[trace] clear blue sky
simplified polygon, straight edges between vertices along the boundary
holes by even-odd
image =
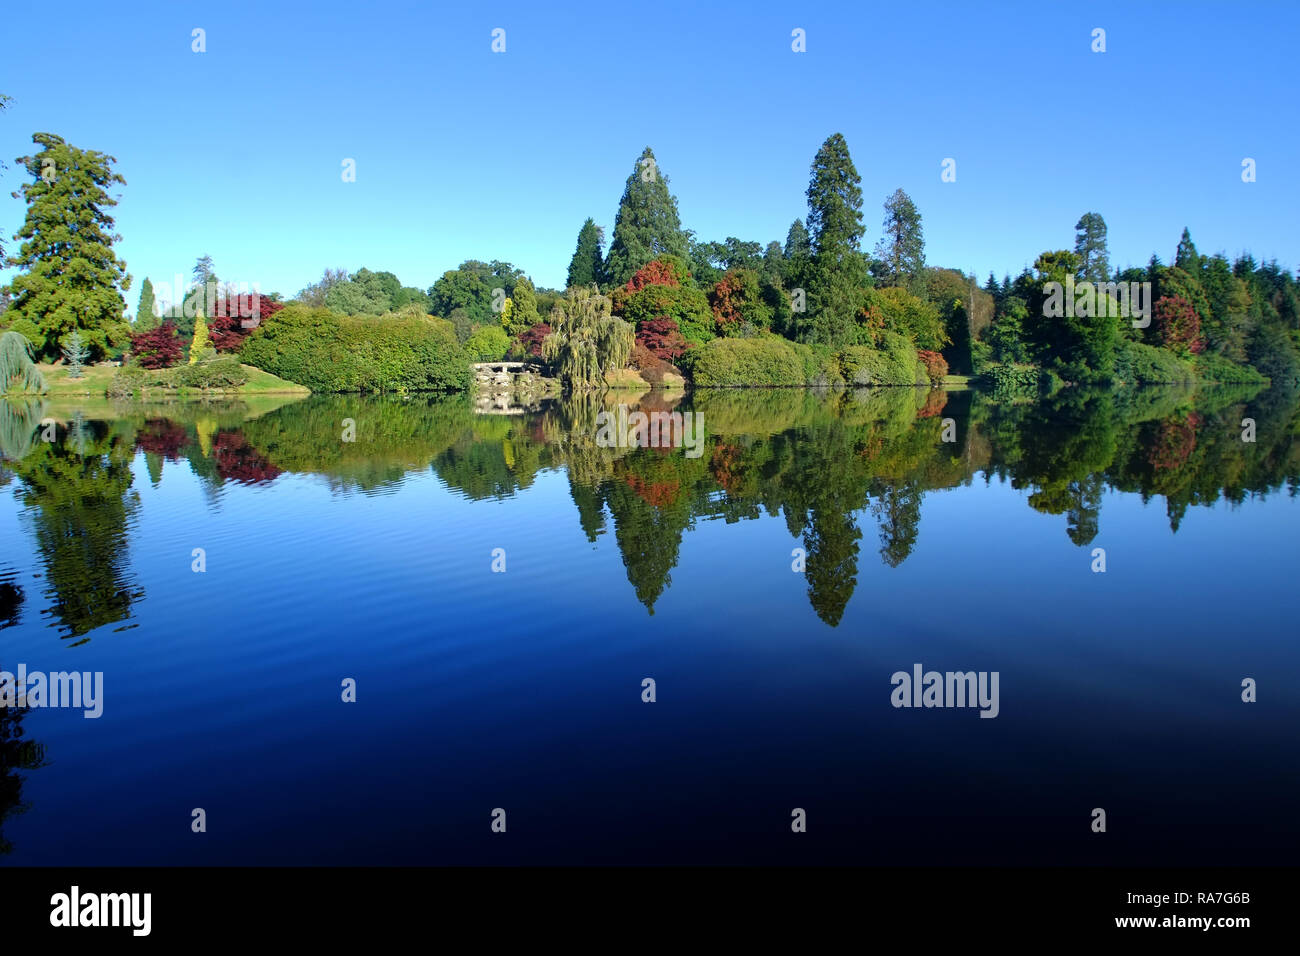
[[[611,235],[618,199],[641,148],[651,144],[678,200],[683,223],[703,239],[783,240],[791,220],[804,216],[809,163],[822,140],[842,131],[862,178],[868,250],[879,239],[882,200],[900,185],[918,202],[931,264],[1014,274],[1044,249],[1070,247],[1077,217],[1092,209],[1106,217],[1113,264],[1143,264],[1154,251],[1168,261],[1186,224],[1202,252],[1247,250],[1293,269],[1300,263],[1296,54],[1300,3],[1109,3],[718,3],[443,4],[390,0],[83,2],[6,4],[0,88],[16,100],[1,118],[0,228],[12,236],[25,207],[8,195],[22,180],[11,160],[30,151],[32,131],[57,132],[74,145],[114,154],[127,183],[115,213],[133,285],[126,298],[132,312],[142,278],[169,279],[209,253],[221,278],[293,295],[328,267],[387,269],[421,289],[466,258],[511,260],[545,286],[561,286],[580,224],[590,215]],[[1107,29],[1107,53],[1090,52],[1092,28]],[[1241,183],[1242,158],[1258,161],[1258,182]],[[506,29],[506,53],[490,52],[492,28]],[[791,29],[807,32],[807,53],[791,53]],[[194,27],[206,29],[207,53],[190,52]],[[957,159],[957,182],[939,181],[945,157]],[[356,159],[357,182],[341,182],[342,159]]]

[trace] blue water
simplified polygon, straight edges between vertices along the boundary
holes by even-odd
[[[48,707],[7,714],[0,761],[0,862],[11,864],[406,864],[481,863],[1252,864],[1293,862],[1300,845],[1300,663],[1294,615],[1299,462],[1295,395],[1260,393],[1097,395],[1010,406],[978,395],[875,394],[741,393],[689,397],[678,407],[703,414],[708,443],[698,460],[677,449],[604,450],[592,442],[590,401],[507,416],[477,415],[466,400],[317,398],[285,404],[10,410],[19,423],[56,418],[56,441],[8,442],[0,492],[0,597],[0,669],[103,671],[104,716]],[[892,673],[924,669],[999,672],[1001,710],[891,707]],[[1259,422],[1256,443],[1239,441],[1244,415]],[[339,422],[357,420],[358,442],[341,443]],[[791,832],[792,809],[807,811],[807,833]],[[207,833],[191,832],[192,809],[206,810]],[[1242,702],[1242,679],[1257,681],[1258,702]],[[491,832],[493,809],[506,810],[507,832]],[[1107,832],[1091,832],[1096,807],[1107,810]],[[357,702],[341,701],[343,679],[356,680]],[[940,440],[945,417],[956,424],[957,442]],[[795,548],[808,553],[806,571],[791,571]],[[1094,548],[1105,549],[1106,573],[1092,571]],[[192,571],[193,549],[205,549],[206,572]],[[642,702],[645,677],[656,681],[656,702]],[[495,548],[505,549],[506,572],[492,571]]]

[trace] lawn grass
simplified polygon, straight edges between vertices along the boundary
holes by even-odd
[[[38,365],[45,380],[48,390],[45,394],[47,398],[80,397],[102,398],[117,369],[113,364],[104,363],[85,367],[81,379],[71,379],[66,365]],[[143,391],[149,395],[167,395],[178,397],[222,395],[228,396],[265,395],[308,395],[310,390],[248,365],[242,365],[248,375],[248,382],[235,389],[213,390],[149,388]]]

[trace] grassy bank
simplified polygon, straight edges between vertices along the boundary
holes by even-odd
[[[241,385],[227,388],[205,389],[157,384],[146,374],[136,394],[138,399],[179,398],[213,396],[227,396],[240,397],[258,395],[306,396],[310,390],[248,365],[242,365],[248,381]],[[66,366],[38,365],[48,388],[45,397],[52,400],[67,398],[104,398],[107,390],[119,369],[109,363],[84,367],[81,379],[70,379]]]

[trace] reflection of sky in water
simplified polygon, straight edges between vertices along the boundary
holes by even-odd
[[[1036,512],[1029,496],[1084,498],[1083,486],[1044,492],[1045,477],[1086,478],[1097,446],[1116,485],[1168,482],[1180,469],[1153,470],[1146,438],[1174,434],[1186,411],[1128,420],[1112,415],[1021,420],[956,400],[944,411],[978,439],[954,449],[937,446],[938,419],[839,416],[781,409],[803,397],[754,399],[746,433],[744,397],[703,409],[713,442],[695,465],[641,450],[576,497],[569,475],[600,472],[532,418],[503,422],[445,416],[420,437],[421,412],[377,418],[415,428],[386,461],[342,461],[334,424],[365,403],[327,398],[251,421],[184,422],[191,448],[158,465],[137,451],[132,426],[93,424],[101,452],[118,436],[132,478],[119,524],[78,538],[75,493],[54,508],[22,503],[23,478],[0,491],[0,577],[24,591],[17,623],[0,630],[0,666],[105,671],[106,711],[97,722],[63,710],[29,713],[25,732],[45,745],[51,764],[28,774],[21,796],[33,809],[4,823],[18,863],[830,862],[1256,863],[1294,858],[1299,668],[1291,606],[1298,504],[1287,492],[1187,508],[1174,535],[1164,499],[1097,485],[1097,536],[1077,545],[1067,515]],[[893,710],[888,676],[919,661],[927,669],[1001,672],[1001,716],[981,721],[974,710]],[[50,592],[83,575],[89,595],[126,593],[128,614],[76,638],[62,637]],[[1242,451],[1215,436],[1240,410],[1207,413],[1187,460],[1203,482],[1243,480]],[[1282,409],[1260,433],[1269,463],[1248,477],[1276,485],[1297,472]],[[816,542],[795,534],[771,505],[819,512]],[[783,838],[792,806],[809,809],[809,838],[795,849]],[[510,845],[485,843],[489,810],[509,810]],[[189,810],[201,805],[221,840],[191,841]],[[824,554],[817,578],[789,570],[796,547]],[[1105,846],[1089,840],[1090,811],[1101,805],[1111,817]],[[115,571],[96,561],[103,540],[127,542]],[[40,513],[68,535],[37,545]],[[1258,679],[1260,703],[1240,703],[1240,680]],[[343,677],[358,680],[358,704],[338,702]],[[1041,478],[1018,490],[990,470]],[[640,703],[644,676],[658,681],[658,703]],[[507,574],[489,572],[495,547],[507,549]],[[1107,573],[1091,573],[1092,548],[1106,549]],[[190,572],[193,548],[206,549],[207,573]]]

